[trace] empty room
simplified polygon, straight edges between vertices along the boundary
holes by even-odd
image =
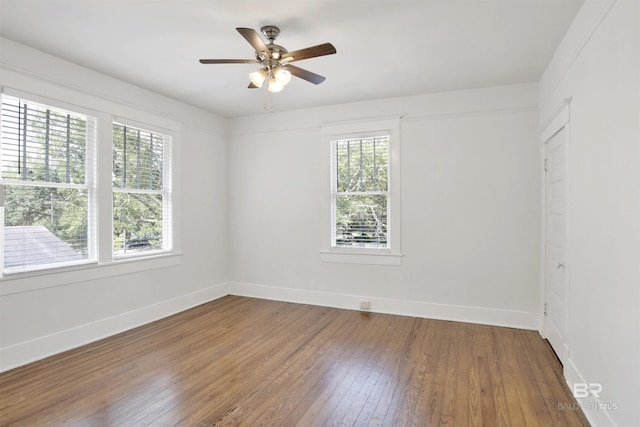
[[[640,4],[639,0],[258,1],[188,0],[0,0],[0,239],[0,426],[640,426]]]

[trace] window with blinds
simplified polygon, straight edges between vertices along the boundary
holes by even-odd
[[[3,271],[23,271],[78,264],[96,259],[95,243],[95,167],[96,119],[83,114],[3,94],[0,119],[1,137],[0,155],[1,183],[4,192],[3,205]]]
[[[145,252],[172,249],[171,216],[171,136],[114,122],[113,127],[113,248],[115,256],[129,256]]]
[[[333,161],[332,209],[333,237],[332,246],[337,247],[388,248],[389,188],[389,135],[339,140],[332,141]]]

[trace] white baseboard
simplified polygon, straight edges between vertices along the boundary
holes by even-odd
[[[0,349],[0,372],[2,372],[99,340],[180,312],[196,306],[228,295],[227,284],[223,283],[194,292],[124,313],[27,341]]]
[[[0,349],[0,373],[107,337],[140,326],[230,294],[234,295],[355,310],[359,310],[360,302],[364,300],[370,301],[372,312],[482,324],[533,330],[538,329],[538,314],[531,312],[431,303],[322,292],[237,282],[227,282],[131,311],[6,347]]]
[[[229,293],[235,295],[290,302],[332,307],[345,309],[358,310],[362,300],[370,301],[371,305],[370,311],[381,313],[472,323],[532,330],[538,330],[539,313],[510,310],[465,306],[441,304],[402,300],[322,292],[237,282],[229,282],[228,287]]]
[[[578,405],[587,418],[592,427],[618,427],[611,415],[611,411],[617,409],[617,403],[613,402],[605,402],[600,398],[596,398],[590,392],[586,398],[576,398]],[[566,382],[570,389],[574,391],[574,384],[579,383],[588,384],[589,382],[580,372],[570,358],[564,367],[564,374]]]

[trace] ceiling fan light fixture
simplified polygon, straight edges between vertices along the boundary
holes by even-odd
[[[255,71],[249,74],[249,78],[252,83],[259,88],[263,84],[267,77],[267,73],[265,69],[261,68],[261,69]]]
[[[269,92],[274,93],[281,92],[284,88],[284,84],[278,81],[276,77],[272,75],[269,80],[269,84],[268,89]]]
[[[277,81],[284,86],[288,84],[291,79],[291,74],[288,70],[281,66],[278,66],[276,69],[274,74]]]

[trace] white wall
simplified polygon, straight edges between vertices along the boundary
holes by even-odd
[[[568,236],[569,254],[567,270],[571,279],[568,329],[569,359],[564,371],[569,383],[601,383],[603,388],[600,399],[589,398],[582,401],[582,406],[593,425],[640,426],[640,290],[640,127],[640,7],[637,1],[587,1],[574,22],[540,82],[541,121],[543,125],[551,121],[563,98],[572,98],[570,105],[569,198]]]
[[[539,309],[540,162],[537,138],[537,84],[524,85],[409,97],[242,118],[231,120],[230,164],[230,242],[234,293],[330,305],[356,309],[361,299],[372,300],[372,310],[379,311],[522,327],[536,329]],[[322,212],[322,179],[328,179],[320,164],[322,144],[320,125],[327,122],[364,119],[401,114],[401,164],[402,266],[387,266],[327,263],[320,260],[322,221],[328,221],[328,212]]]
[[[226,224],[227,159],[226,122],[208,113],[0,38],[0,85],[81,105],[89,100],[94,108],[112,105],[180,122],[182,130],[178,148],[179,166],[179,201],[176,213],[180,219],[182,255],[168,260],[143,263],[141,267],[168,266],[141,271],[130,264],[14,279],[2,279],[0,302],[0,371],[115,333],[206,301],[225,293],[223,284],[228,278]]]
[[[540,254],[541,170],[539,132],[552,119],[563,99],[571,97],[569,256],[567,266],[571,279],[568,382],[600,382],[604,388],[598,403],[616,407],[583,406],[594,425],[640,425],[640,314],[640,130],[638,36],[640,13],[637,1],[587,1],[538,85],[533,84],[407,97],[226,120],[0,38],[0,84],[27,91],[65,97],[69,103],[88,97],[169,118],[182,124],[180,192],[181,255],[164,268],[133,272],[124,266],[108,277],[94,269],[3,281],[2,289],[14,289],[0,296],[0,371],[105,336],[229,293],[354,308],[364,298],[372,301],[372,310],[537,329],[540,297]],[[321,124],[373,118],[401,114],[402,266],[378,266],[321,262],[321,228],[328,214],[322,211]]]
[[[2,39],[2,85],[82,105],[87,98],[99,106],[115,104],[181,122],[180,167],[182,256],[164,268],[135,271],[126,266],[108,270],[84,270],[1,281],[0,305],[0,371],[114,333],[231,292],[238,294],[356,308],[360,299],[371,299],[373,310],[529,328],[536,328],[539,296],[539,161],[536,140],[537,84],[417,96],[246,118],[228,122],[197,109]],[[402,177],[403,262],[400,268],[326,263],[320,262],[321,196],[320,123],[401,113]],[[232,133],[229,148],[226,130]]]

